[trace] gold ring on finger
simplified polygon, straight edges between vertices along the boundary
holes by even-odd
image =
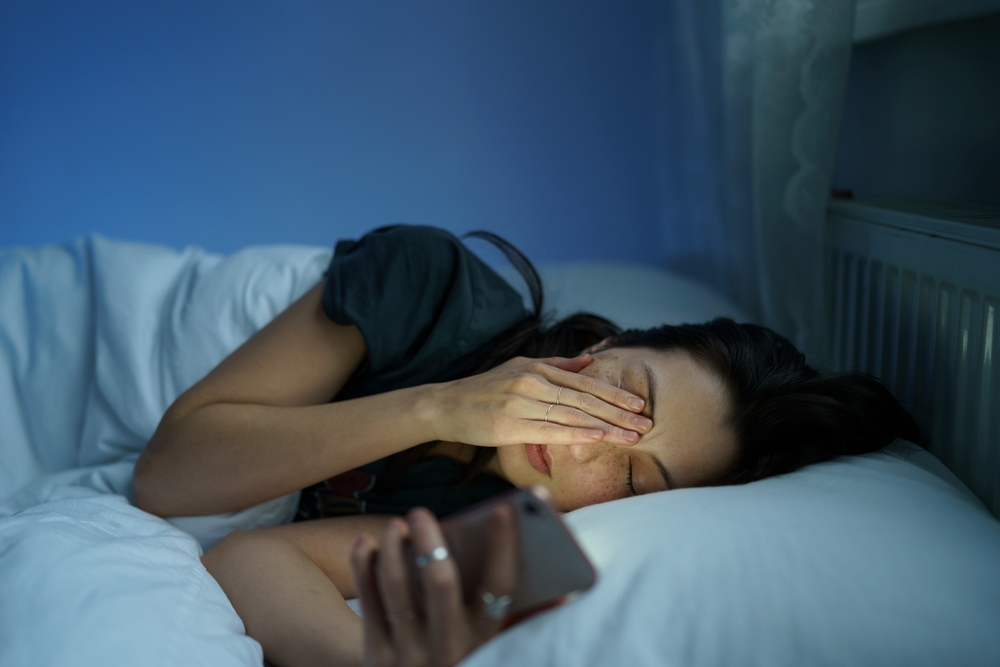
[[[550,405],[546,411],[544,421],[547,422],[549,421],[549,413],[555,405],[556,404],[550,404]]]

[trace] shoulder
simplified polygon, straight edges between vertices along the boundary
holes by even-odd
[[[491,307],[499,305],[497,301],[511,303],[517,311],[518,318],[525,316],[520,297],[512,287],[449,231],[433,227],[414,225],[396,225],[377,229],[356,240],[343,240],[338,243],[328,271],[324,306],[331,318],[338,322],[336,304],[345,301],[360,301],[369,309],[375,302],[400,297],[412,304],[423,303],[439,313],[444,302],[463,303],[471,307],[474,301],[482,301]]]
[[[460,361],[527,316],[520,294],[447,230],[424,226],[397,225],[378,229],[357,240],[340,241],[330,265],[322,303],[325,314],[337,324],[352,324],[360,330],[368,348],[368,359],[361,375],[367,383],[363,391],[369,393],[431,382],[450,375]]]
[[[417,289],[420,293],[441,296],[457,277],[467,272],[468,267],[478,265],[478,260],[455,235],[445,230],[426,226],[397,225],[377,229],[356,240],[343,240],[337,243],[327,276],[328,289],[325,302],[366,293],[382,298],[400,292],[409,293]]]
[[[469,252],[457,236],[446,230],[429,226],[413,225],[392,225],[373,230],[357,240],[343,240],[337,243],[334,257],[343,259],[361,254],[373,257],[406,255],[431,259],[447,257],[456,253]]]

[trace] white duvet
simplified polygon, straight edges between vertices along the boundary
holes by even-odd
[[[288,519],[296,501],[294,495],[230,516],[164,521],[132,507],[132,466],[169,404],[238,345],[319,280],[331,256],[328,249],[285,246],[250,248],[225,259],[193,248],[178,252],[163,247],[113,241],[95,236],[64,246],[0,249],[0,666],[88,665],[260,665],[263,658],[258,644],[244,635],[242,623],[219,587],[200,564],[200,553],[232,528],[272,524]]]

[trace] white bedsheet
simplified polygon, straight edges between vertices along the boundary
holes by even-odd
[[[232,515],[161,520],[133,508],[132,466],[170,403],[236,347],[318,281],[332,254],[329,249],[291,246],[252,247],[226,258],[191,248],[179,252],[166,247],[116,241],[94,236],[61,246],[0,249],[0,667],[87,665],[260,665],[260,645],[244,635],[242,624],[220,589],[200,564],[199,555],[230,530],[278,523],[291,517],[297,493]],[[542,271],[553,290],[548,303],[561,313],[592,306],[632,327],[659,319],[698,319],[718,315],[740,316],[739,311],[698,286],[649,268],[569,265]],[[617,274],[643,286],[623,299]]]
[[[280,246],[249,248],[226,259],[194,248],[179,252],[160,246],[120,242],[94,236],[63,246],[0,249],[0,416],[3,457],[0,461],[0,500],[7,514],[18,506],[9,504],[12,495],[45,474],[80,467],[119,462],[141,451],[171,401],[319,279],[331,253],[319,248]]]
[[[0,661],[3,666],[128,665],[142,666],[209,665],[219,667],[261,665],[263,656],[259,644],[245,635],[242,623],[220,587],[200,563],[201,548],[192,537],[166,522],[133,507],[122,497],[77,485],[55,489],[46,502],[0,521]]]
[[[169,404],[237,346],[318,281],[332,254],[329,249],[291,246],[252,247],[226,258],[191,248],[179,252],[166,247],[124,242],[94,236],[61,246],[0,249],[0,667],[62,665],[260,665],[260,645],[244,635],[242,624],[220,589],[200,564],[201,553],[232,529],[276,524],[292,516],[296,494],[232,515],[161,520],[133,508],[132,466]],[[677,279],[647,269],[641,282],[658,295],[687,293],[708,314],[739,314],[699,292],[678,288]],[[626,308],[615,298],[615,315],[632,327],[650,315],[650,294]],[[565,310],[579,307],[572,293],[559,296],[560,276],[567,271],[592,275],[587,267],[567,267],[550,272],[555,288],[554,306]],[[606,279],[592,277],[590,293],[598,293]]]
[[[252,247],[228,258],[93,237],[66,246],[0,250],[0,667],[261,665],[262,652],[199,559],[203,549],[234,528],[275,524],[290,517],[296,494],[232,515],[161,520],[130,505],[132,466],[171,400],[319,279],[331,252],[307,247]],[[469,665],[784,665],[1000,664],[1000,525],[929,453],[916,452],[849,457],[743,487],[688,489],[624,500],[577,511],[567,521],[602,572],[597,586],[574,602],[525,622],[472,654]],[[664,320],[691,321],[740,312],[701,288],[649,269],[570,265],[543,268],[558,313],[586,306],[633,326]],[[644,289],[618,293],[607,286],[639,283]]]

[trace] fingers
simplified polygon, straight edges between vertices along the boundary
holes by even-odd
[[[623,389],[591,377],[550,366],[546,376],[549,381],[558,386],[563,386],[594,397],[610,405],[632,413],[639,413],[645,406],[645,400]]]
[[[482,586],[473,609],[464,607],[458,568],[445,549],[446,544],[438,522],[426,509],[416,509],[409,514],[409,526],[397,519],[390,521],[383,533],[379,549],[370,535],[361,535],[352,552],[351,565],[363,611],[366,665],[453,665],[502,629],[519,576],[519,547],[514,513],[509,505],[502,505],[489,517],[489,542]],[[404,543],[409,534],[417,557],[419,582],[424,592],[426,620],[416,613]],[[545,491],[536,491],[543,500]]]
[[[597,379],[561,368],[568,361],[591,362],[589,354],[570,360],[558,359],[520,360],[520,374],[513,385],[517,393],[528,399],[522,417],[565,426],[590,430],[599,429],[603,432],[601,438],[609,443],[629,446],[637,443],[640,437],[652,428],[652,420],[636,413],[645,407],[645,401],[625,390]],[[596,441],[590,433],[576,433],[562,432],[563,437],[573,437],[573,442],[545,441],[545,444],[583,444]],[[528,442],[542,442],[530,438]],[[531,403],[531,398],[539,403]]]
[[[574,408],[563,406],[543,407],[547,413],[547,419],[526,423],[525,441],[543,444],[587,444],[603,441],[613,444],[629,446],[635,444],[640,437],[638,433],[614,426]]]
[[[401,519],[392,519],[383,532],[375,575],[378,592],[388,625],[392,645],[400,664],[420,664],[424,661],[423,622],[417,613],[403,545],[408,531],[407,525]]]
[[[517,357],[487,372],[445,384],[434,395],[440,417],[434,421],[441,427],[435,433],[439,439],[491,447],[522,444],[526,442],[553,445],[585,445],[604,441],[610,444],[628,446],[636,444],[652,427],[652,421],[638,414],[645,406],[644,400],[619,387],[578,372],[594,361],[589,354],[570,359],[532,359]]]
[[[374,537],[363,533],[356,543],[351,556],[351,566],[357,592],[362,605],[365,648],[366,655],[371,658],[370,663],[381,664],[389,664],[391,660],[390,627],[380,599],[375,576],[375,562],[378,555]]]
[[[464,610],[459,572],[454,560],[450,557],[432,558],[418,571],[423,589],[427,621],[427,637],[435,664],[452,664],[457,662],[470,650],[471,638]],[[410,528],[415,553],[419,555],[440,554],[440,547],[447,546],[437,521],[429,511],[417,508],[409,514]]]
[[[592,444],[603,440],[610,444],[629,446],[637,443],[640,437],[651,429],[653,423],[645,417],[610,406],[590,395],[583,395],[579,392],[563,387],[561,392],[542,378],[529,381],[522,381],[521,394],[509,401],[505,407],[509,414],[503,444],[515,444],[527,442],[555,445]],[[537,398],[546,394],[553,394],[546,399],[553,402],[557,394],[560,401],[558,405],[543,398]],[[614,421],[629,424],[631,429],[616,425]],[[586,411],[597,412],[599,416],[594,416]],[[576,406],[583,405],[585,409]]]
[[[520,571],[519,544],[514,514],[510,505],[502,505],[491,513],[489,521],[489,545],[485,567],[485,573],[480,593],[481,607],[479,633],[478,641],[484,641],[501,630],[503,626],[506,609],[515,590]],[[488,602],[493,604],[496,610],[505,612],[491,614]]]
[[[646,417],[608,404],[592,395],[565,387],[560,395],[560,404],[550,408],[546,407],[549,422],[570,426],[588,428],[599,428],[605,431],[605,441],[615,444],[631,445],[637,443],[640,437],[652,428],[653,422]]]

